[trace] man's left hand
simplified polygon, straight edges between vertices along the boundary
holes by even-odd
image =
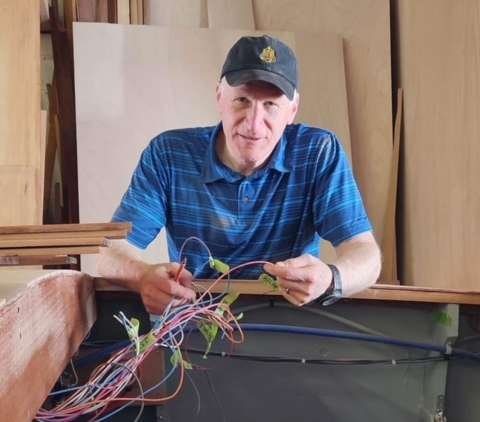
[[[308,254],[299,257],[290,259],[272,264],[265,264],[264,269],[270,274],[276,276],[282,292],[286,299],[295,305],[300,306],[304,305],[314,300],[319,297],[327,290],[331,283],[332,279],[332,273],[329,267],[320,259]]]

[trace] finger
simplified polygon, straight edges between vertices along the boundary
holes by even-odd
[[[173,280],[165,280],[165,283],[159,284],[159,288],[173,297],[180,299],[194,300],[196,295],[193,290],[178,283]]]
[[[318,263],[319,259],[309,254],[306,254],[293,258],[288,259],[284,261],[282,262],[284,262],[286,266],[295,267],[301,267],[316,264]]]
[[[296,306],[301,306],[305,303],[304,302],[302,298],[298,296],[298,293],[291,291],[288,289],[281,289],[282,293],[285,298],[291,303]]]
[[[188,270],[184,269],[183,269],[180,274],[178,278],[178,282],[184,286],[191,288],[193,279],[193,275]]]
[[[310,275],[310,271],[306,270],[310,267],[294,267],[280,263],[275,264],[265,264],[265,270],[269,273],[275,276],[288,280],[306,281]]]
[[[309,283],[303,282],[304,281],[292,280],[285,279],[280,278],[278,281],[279,285],[285,289],[287,289],[292,292],[298,292],[304,294],[308,294],[309,287]]]

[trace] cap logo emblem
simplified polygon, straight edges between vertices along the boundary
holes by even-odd
[[[269,64],[277,62],[276,61],[276,55],[275,51],[272,47],[268,46],[269,47],[264,48],[259,56],[262,61]]]

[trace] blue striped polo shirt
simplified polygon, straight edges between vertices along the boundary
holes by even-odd
[[[132,244],[143,250],[154,240],[162,228],[166,228],[170,260],[179,262],[179,249],[186,238],[195,236],[206,242],[214,257],[232,266],[254,260],[279,261],[308,253],[318,257],[320,238],[328,240],[335,246],[363,232],[371,231],[371,226],[349,164],[341,144],[332,132],[299,124],[288,126],[266,165],[248,176],[237,173],[222,163],[216,154],[215,142],[222,125],[218,126],[167,131],[154,138],[143,152],[130,184],[113,217],[113,221],[131,221],[133,228],[127,239]],[[219,275],[208,266],[208,254],[198,242],[189,242],[184,250],[188,269],[198,278],[211,278]],[[260,265],[232,273],[232,278],[256,278],[262,271]]]

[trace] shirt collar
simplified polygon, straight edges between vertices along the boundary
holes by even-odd
[[[210,183],[219,180],[224,179],[228,182],[234,182],[244,177],[244,176],[232,170],[221,162],[216,152],[216,141],[219,133],[222,129],[222,123],[219,123],[214,129],[211,134],[205,156],[203,169],[201,177],[204,183]],[[255,178],[265,173],[267,170],[272,169],[282,173],[286,173],[291,171],[291,165],[287,162],[286,151],[287,141],[284,133],[283,134],[272,155],[267,165],[254,173],[248,178]]]

